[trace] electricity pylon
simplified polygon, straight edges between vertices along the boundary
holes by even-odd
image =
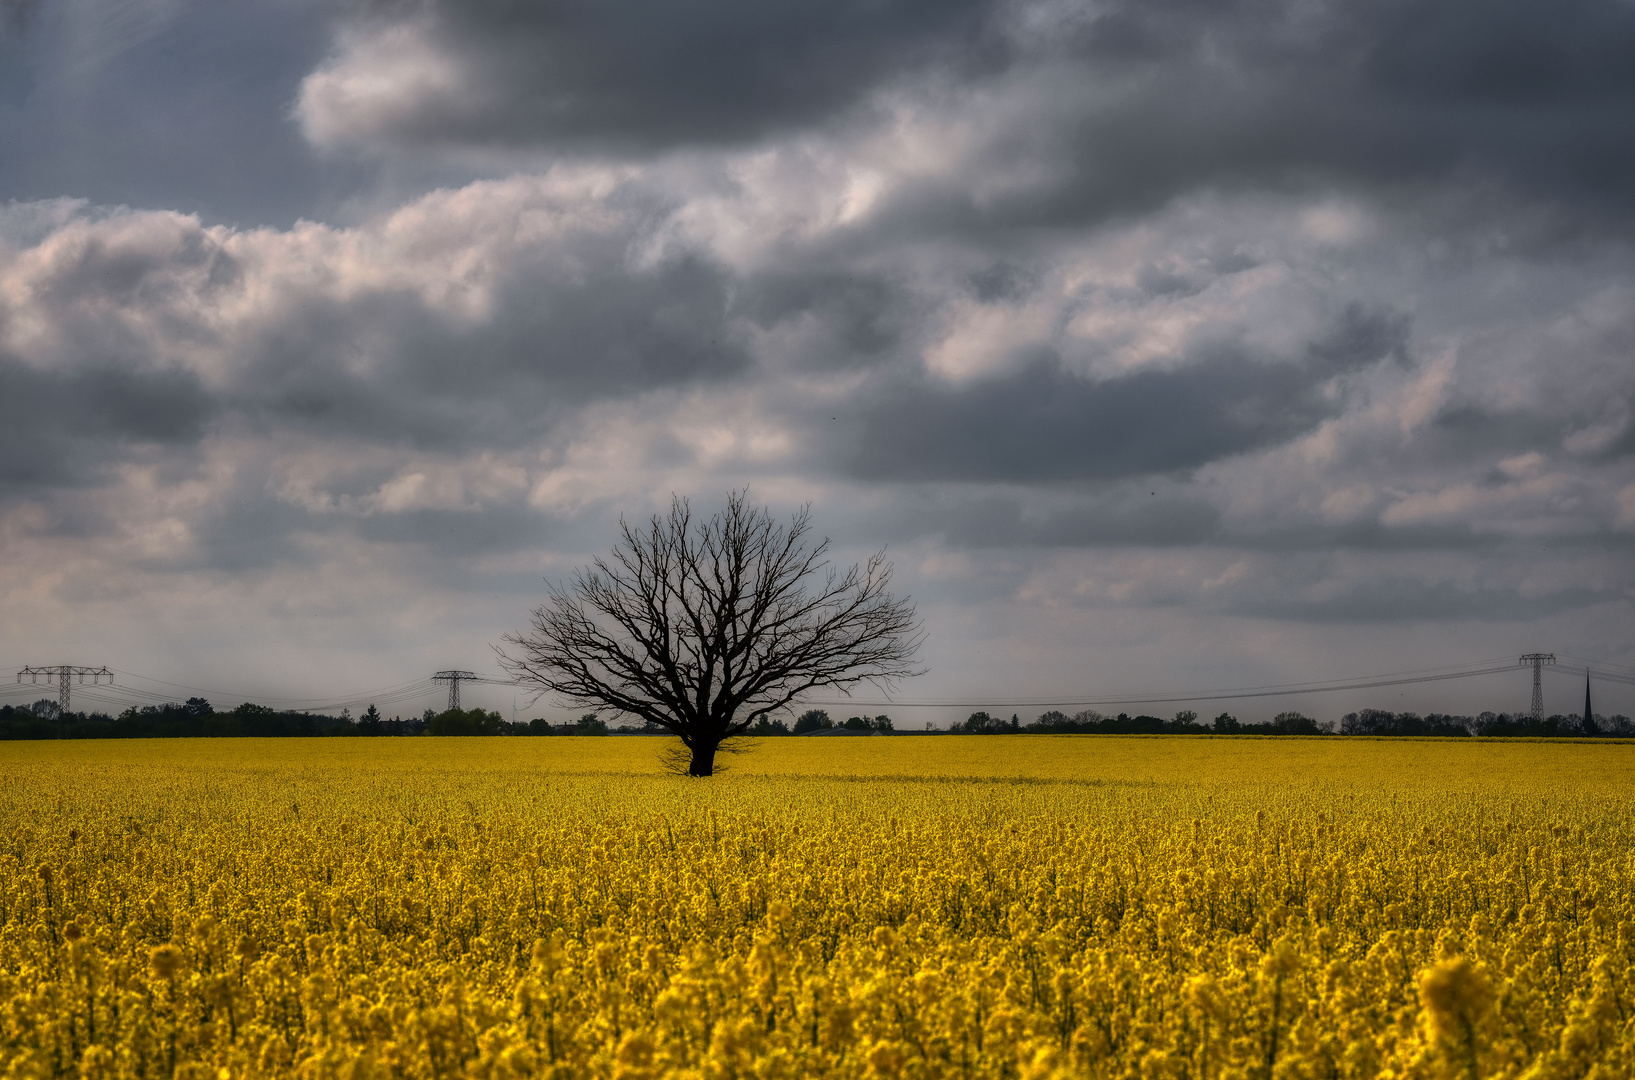
[[[1534,724],[1542,723],[1543,717],[1542,666],[1554,665],[1556,661],[1553,654],[1535,653],[1521,656],[1518,663],[1523,665],[1531,664],[1533,668],[1533,683],[1531,709],[1531,717]]]
[[[475,672],[451,669],[435,673],[432,677],[433,682],[447,682],[449,686],[449,700],[448,709],[452,711],[460,708],[459,686],[462,681],[474,681],[480,678]]]
[[[94,668],[69,665],[42,666],[26,666],[17,672],[17,683],[21,683],[24,676],[29,676],[31,683],[37,683],[39,677],[44,675],[47,679],[56,678],[58,686],[60,713],[66,715],[70,710],[72,681],[76,678],[82,686],[86,676],[91,676],[96,686],[104,676],[108,679],[109,685],[113,684],[113,673],[105,667]]]

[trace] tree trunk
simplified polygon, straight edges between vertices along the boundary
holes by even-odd
[[[718,744],[712,743],[697,742],[692,748],[692,756],[688,771],[689,776],[707,777],[713,774],[714,761]]]

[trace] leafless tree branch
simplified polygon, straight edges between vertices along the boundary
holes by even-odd
[[[912,602],[889,592],[893,568],[881,552],[841,573],[827,561],[829,541],[812,537],[809,505],[781,526],[766,508],[749,506],[746,490],[730,493],[725,509],[703,524],[696,523],[687,500],[674,496],[668,516],[654,515],[643,530],[622,519],[614,551],[548,588],[546,601],[533,611],[529,631],[506,636],[499,661],[515,679],[575,704],[601,706],[639,717],[676,734],[690,753],[689,774],[710,776],[721,745],[810,691],[869,682],[884,686],[923,672],[914,662],[924,635]]]

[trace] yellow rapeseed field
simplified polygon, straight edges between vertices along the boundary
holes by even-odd
[[[1635,1077],[1635,746],[1623,744],[1020,736],[768,740],[707,781],[665,775],[659,739],[391,739],[0,744],[0,1073],[7,1077],[1119,1077],[1619,1077]]]

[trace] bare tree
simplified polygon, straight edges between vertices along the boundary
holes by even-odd
[[[780,526],[765,507],[749,507],[745,491],[730,493],[725,509],[701,525],[694,522],[688,500],[674,496],[667,518],[655,514],[644,530],[621,519],[621,536],[610,555],[549,586],[547,601],[533,611],[529,632],[507,636],[500,663],[515,679],[578,704],[604,706],[642,718],[678,736],[689,753],[688,775],[710,776],[723,744],[815,688],[889,682],[922,673],[913,661],[924,636],[911,601],[888,592],[892,569],[881,552],[841,573],[827,562],[828,541],[812,539],[809,505]]]

